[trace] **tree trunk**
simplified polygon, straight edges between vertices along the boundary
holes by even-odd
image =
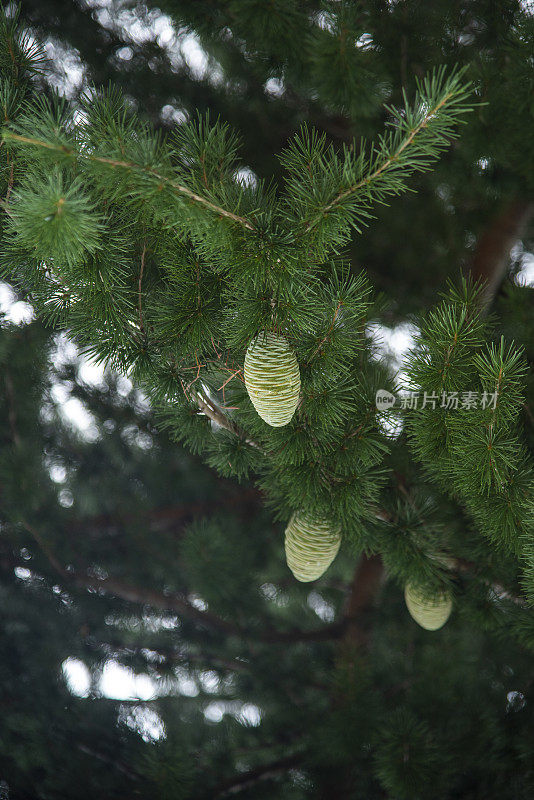
[[[485,285],[481,299],[483,309],[487,310],[491,304],[505,276],[510,260],[510,252],[515,243],[519,240],[534,211],[534,203],[516,199],[508,203],[490,222],[480,235],[470,266],[470,272],[472,279],[484,281]]]

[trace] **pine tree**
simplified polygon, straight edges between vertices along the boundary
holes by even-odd
[[[142,603],[179,614],[184,662],[212,653],[219,699],[255,700],[264,715],[257,733],[232,722],[216,735],[198,721],[198,700],[187,709],[161,703],[168,739],[139,757],[132,744],[133,791],[167,797],[210,797],[241,789],[272,797],[272,779],[283,797],[428,796],[527,797],[532,788],[530,771],[515,766],[529,752],[528,673],[533,588],[531,429],[521,428],[529,413],[532,318],[528,313],[530,290],[510,286],[497,300],[495,318],[487,313],[506,263],[507,250],[530,215],[531,155],[525,134],[526,100],[512,110],[510,89],[525,92],[532,18],[511,3],[501,10],[504,22],[477,5],[461,70],[431,64],[439,48],[410,4],[364,10],[357,4],[277,4],[274,11],[258,3],[210,4],[210,15],[200,5],[169,3],[171,12],[197,29],[202,41],[234,75],[256,68],[256,82],[280,75],[314,106],[307,123],[287,140],[274,169],[272,148],[252,182],[242,182],[239,138],[231,126],[204,113],[168,132],[156,131],[114,88],[94,89],[76,105],[35,91],[44,73],[39,52],[11,15],[2,19],[3,193],[1,264],[4,276],[30,299],[49,328],[68,330],[85,352],[131,378],[150,398],[159,426],[221,475],[243,484],[232,496],[241,505],[253,481],[280,524],[270,541],[270,519],[257,505],[246,530],[223,513],[189,528],[174,562],[172,543],[159,544],[152,558],[128,557],[129,529],[119,558],[109,530],[99,548],[98,567],[77,563],[68,514],[59,525],[47,490],[26,507],[33,474],[47,467],[25,435],[41,423],[35,403],[20,433],[18,398],[30,398],[25,367],[20,368],[22,390],[5,389],[11,467],[4,469],[10,537],[25,536],[41,548],[41,564],[89,610],[92,590],[110,603]],[[397,308],[377,296],[350,256],[392,222],[386,241],[403,250],[402,229],[418,228],[396,265],[418,252],[426,218],[412,216],[428,199],[459,207],[489,191],[485,174],[469,195],[461,179],[495,113],[500,108],[485,158],[499,182],[489,206],[504,203],[495,224],[478,236],[470,278],[455,278],[441,301],[419,318],[416,344],[406,363],[407,384],[374,357],[368,323],[396,318],[413,309],[400,293]],[[270,418],[273,396],[252,396],[245,359],[256,343],[281,342],[300,378],[299,402],[283,420]],[[295,584],[283,561],[283,527],[298,540],[299,569],[311,535],[341,531],[342,553],[321,581],[321,595]],[[452,618],[438,634],[418,633],[402,602],[405,588],[430,608],[440,597],[452,600]],[[377,390],[419,393],[423,405],[389,412],[404,426],[400,436],[388,435],[388,414],[376,408]],[[393,55],[383,55],[362,34],[385,43],[401,13],[407,29],[401,40],[401,94]],[[289,366],[269,381],[280,354],[273,352],[259,363],[266,379],[257,390],[284,394]],[[96,443],[84,468],[81,455],[71,493],[82,498],[95,480]],[[343,115],[343,143],[312,127],[322,108]],[[458,240],[440,253],[435,271],[417,297],[429,297],[447,259],[465,253]],[[334,621],[318,628],[304,599],[332,603]],[[95,503],[100,508],[124,491],[119,477]],[[408,64],[431,66],[426,76],[408,80]],[[444,49],[458,50],[459,33],[448,28]],[[422,276],[420,263],[410,268],[403,291]],[[154,673],[167,661],[158,635]],[[306,28],[305,47],[298,53],[289,43]],[[507,57],[501,70],[499,51],[505,24]],[[373,135],[370,142],[348,136],[367,127]],[[235,51],[252,46],[251,68]],[[420,200],[404,199],[419,177]],[[131,453],[120,453],[120,465],[129,474]],[[191,765],[195,745],[208,755]],[[108,632],[94,609],[103,644]],[[436,5],[436,19],[455,15]],[[127,660],[127,642],[113,646]],[[484,40],[484,59],[472,57]],[[116,748],[106,758],[120,764]],[[173,638],[171,663],[180,649]]]

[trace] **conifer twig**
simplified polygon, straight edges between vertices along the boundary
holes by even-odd
[[[428,125],[430,121],[454,96],[455,92],[451,90],[442,97],[438,103],[428,109],[420,122],[400,144],[396,150],[381,161],[375,169],[359,181],[340,192],[326,205],[320,211],[314,218],[308,222],[304,228],[305,234],[311,230],[337,205],[366,186],[372,183],[397,162],[404,151]]]
[[[261,445],[244,435],[237,425],[225,415],[222,409],[217,405],[213,399],[206,397],[204,393],[198,391],[190,388],[189,392],[203,413],[219,426],[224,428],[245,441],[249,445],[263,452]]]
[[[198,194],[176,180],[167,177],[148,167],[142,167],[132,162],[100,156],[87,152],[82,152],[63,145],[56,145],[37,138],[16,134],[11,131],[4,131],[4,138],[23,144],[39,147],[60,153],[65,156],[74,156],[114,168],[126,169],[133,172],[139,171],[152,177],[159,182],[168,186],[191,201],[211,211],[217,215],[236,223],[249,230],[254,230],[253,224],[247,219],[229,211]]]
[[[493,582],[482,577],[477,571],[476,564],[459,557],[450,556],[442,554],[438,559],[446,568],[459,573],[472,573],[491,589],[498,599],[509,600],[520,607],[527,608],[527,603],[525,599],[512,593],[501,584]]]
[[[322,338],[314,351],[308,361],[309,364],[315,356],[320,352],[322,347],[325,343],[332,332],[334,328],[336,320],[339,314],[341,308],[343,304],[343,300],[338,300],[338,301],[332,320],[328,329],[326,333]]]
[[[441,553],[437,555],[428,555],[448,570],[459,573],[472,573],[490,588],[499,599],[508,599],[517,605],[523,607],[527,606],[526,599],[514,594],[500,584],[491,581],[480,576],[474,563],[461,558],[449,555],[445,553]],[[398,481],[397,485],[399,489],[404,495],[417,516],[421,524],[424,524],[424,520],[416,506],[412,497],[403,482]],[[376,508],[374,512],[374,516],[384,522],[389,523],[393,521],[391,515],[384,510]]]

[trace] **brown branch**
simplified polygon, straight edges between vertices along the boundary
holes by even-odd
[[[248,630],[209,611],[198,609],[178,593],[166,593],[133,585],[113,577],[100,578],[63,570],[62,574],[68,578],[79,587],[91,589],[113,595],[129,602],[175,612],[187,617],[209,629],[243,638],[271,644],[291,642],[320,641],[337,638],[344,628],[334,624],[307,631],[298,629],[289,631],[267,630],[261,632]]]
[[[120,511],[101,514],[82,519],[73,520],[71,525],[86,532],[94,528],[104,528],[110,526],[123,526],[142,520],[148,525],[157,529],[172,526],[177,523],[184,524],[189,520],[199,515],[208,513],[216,509],[231,507],[236,510],[238,514],[250,513],[250,507],[255,508],[261,506],[261,493],[255,488],[239,487],[239,492],[230,486],[228,492],[216,501],[208,501],[184,503],[169,506],[152,508],[145,511],[126,512]],[[236,501],[239,497],[239,505]]]
[[[237,659],[225,658],[219,655],[213,655],[209,653],[204,655],[190,654],[181,655],[176,653],[162,651],[160,647],[156,647],[156,652],[160,653],[166,658],[167,662],[185,664],[199,664],[203,669],[226,670],[236,672],[249,672],[252,666],[246,661]]]
[[[534,212],[534,203],[516,199],[506,205],[490,222],[479,236],[474,254],[469,266],[471,277],[476,281],[484,282],[484,287],[481,297],[481,303],[483,310],[487,310],[496,294],[505,274],[510,261],[510,251],[514,244],[520,239],[523,232]]]
[[[141,167],[133,162],[125,161],[98,156],[85,152],[81,152],[63,145],[56,145],[31,137],[19,135],[7,130],[4,134],[5,139],[46,149],[65,155],[71,155],[108,166],[114,168],[119,168],[142,172],[149,175],[159,182],[168,186],[191,201],[198,204],[220,216],[237,223],[248,230],[254,230],[254,227],[250,221],[231,212],[215,204],[194,192],[184,185],[157,172],[147,167]]]
[[[337,669],[343,680],[334,682],[330,699],[331,713],[336,715],[346,707],[347,703],[352,703],[350,687],[357,675],[357,664],[369,644],[370,634],[370,613],[376,601],[384,576],[383,562],[379,555],[368,556],[363,553],[356,567],[346,600],[342,619],[344,628],[343,635],[336,650]],[[349,769],[333,770],[327,777],[320,796],[325,800],[339,800],[350,797],[354,782]]]
[[[80,751],[87,755],[113,767],[125,775],[132,780],[139,780],[139,775],[131,771],[131,769],[117,760],[116,758],[112,758],[93,749],[93,748],[79,742],[78,747]]]
[[[67,574],[77,586],[113,595],[129,602],[141,605],[146,605],[182,614],[209,628],[224,632],[228,634],[242,635],[241,629],[234,624],[209,612],[198,609],[177,593],[167,593],[133,585],[113,577],[100,578],[75,572]]]
[[[42,551],[45,555],[52,566],[62,577],[69,579],[71,578],[70,573],[64,568],[56,557],[52,550],[36,528],[25,521],[22,521],[22,524],[35,540]]]
[[[260,631],[246,629],[209,611],[196,608],[182,595],[175,592],[164,592],[130,584],[114,577],[99,577],[64,568],[47,543],[34,526],[24,521],[22,523],[35,540],[53,568],[66,580],[78,587],[108,594],[138,605],[146,605],[182,615],[211,630],[239,637],[246,640],[272,644],[294,642],[320,641],[337,639],[344,632],[345,621],[309,630],[294,629],[289,631],[280,631],[270,628]]]
[[[483,582],[486,586],[490,588],[496,597],[500,600],[508,600],[521,607],[527,608],[527,601],[522,597],[511,592],[501,584],[493,582],[485,578],[480,575],[476,564],[462,558],[452,556],[442,555],[437,558],[446,568],[452,571],[463,574],[470,573]]]
[[[190,393],[202,412],[210,419],[218,425],[233,433],[237,436],[241,435],[240,431],[237,425],[225,415],[221,408],[210,398],[207,398],[203,393],[190,389]]]
[[[198,668],[219,670],[223,669],[231,671],[249,671],[252,663],[248,660],[227,658],[223,656],[209,652],[195,653],[181,652],[177,649],[163,647],[158,643],[134,644],[107,636],[104,641],[93,642],[87,627],[84,634],[87,645],[97,652],[104,652],[107,656],[111,652],[118,655],[126,655],[134,653],[142,656],[145,660],[149,660],[141,651],[148,650],[156,653],[169,664],[194,665],[201,665]]]
[[[315,629],[306,630],[298,629],[293,629],[286,631],[281,631],[274,629],[268,629],[255,638],[259,639],[261,642],[274,644],[279,643],[313,642],[326,641],[334,641],[342,637],[346,629],[346,620],[341,620]]]
[[[531,410],[529,404],[526,402],[524,402],[523,405],[525,412],[528,417],[531,424],[534,425],[534,415]]]
[[[133,585],[113,577],[95,577],[76,571],[64,568],[37,529],[32,525],[23,520],[23,525],[35,540],[55,570],[64,578],[78,587],[113,595],[126,601],[141,605],[149,605],[153,607],[182,614],[209,628],[224,632],[228,634],[242,635],[241,629],[236,625],[207,611],[198,609],[177,593],[166,593]]]
[[[233,794],[240,792],[261,780],[265,780],[296,767],[302,759],[302,754],[294,754],[260,766],[221,782],[220,784],[212,789],[209,794],[209,800],[215,800],[215,798]],[[206,795],[204,800],[208,800],[208,795]]]
[[[219,426],[224,428],[245,441],[249,445],[263,452],[262,447],[255,441],[245,436],[239,428],[230,418],[225,415],[223,411],[212,398],[209,398],[203,393],[193,389],[189,389],[191,395],[203,413]]]

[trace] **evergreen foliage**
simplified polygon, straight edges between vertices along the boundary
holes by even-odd
[[[3,133],[7,154],[22,175],[22,189],[15,188],[6,207],[5,248],[10,278],[15,272],[25,291],[33,291],[45,319],[67,326],[90,353],[141,380],[156,402],[187,406],[193,402],[218,425],[242,441],[237,450],[233,437],[216,435],[204,426],[204,440],[195,446],[208,453],[212,464],[237,462],[239,475],[255,467],[262,476],[262,486],[287,516],[297,509],[333,521],[349,534],[362,517],[370,518],[381,480],[377,469],[386,447],[372,417],[373,365],[362,370],[358,351],[363,350],[368,290],[362,277],[354,279],[336,263],[322,263],[345,242],[352,226],[359,226],[369,215],[369,203],[399,192],[413,170],[426,170],[454,133],[454,124],[466,109],[466,92],[457,73],[438,72],[421,83],[412,107],[407,104],[403,112],[391,110],[390,130],[372,147],[345,148],[340,156],[312,133],[297,137],[282,157],[287,175],[284,188],[242,186],[236,179],[236,138],[225,125],[204,120],[184,125],[166,141],[132,115],[114,90],[85,100],[83,124],[75,125],[64,102],[40,101],[22,106]],[[302,373],[302,402],[280,459],[281,442],[256,418],[241,388],[244,348],[262,330],[282,331],[294,348]]]

